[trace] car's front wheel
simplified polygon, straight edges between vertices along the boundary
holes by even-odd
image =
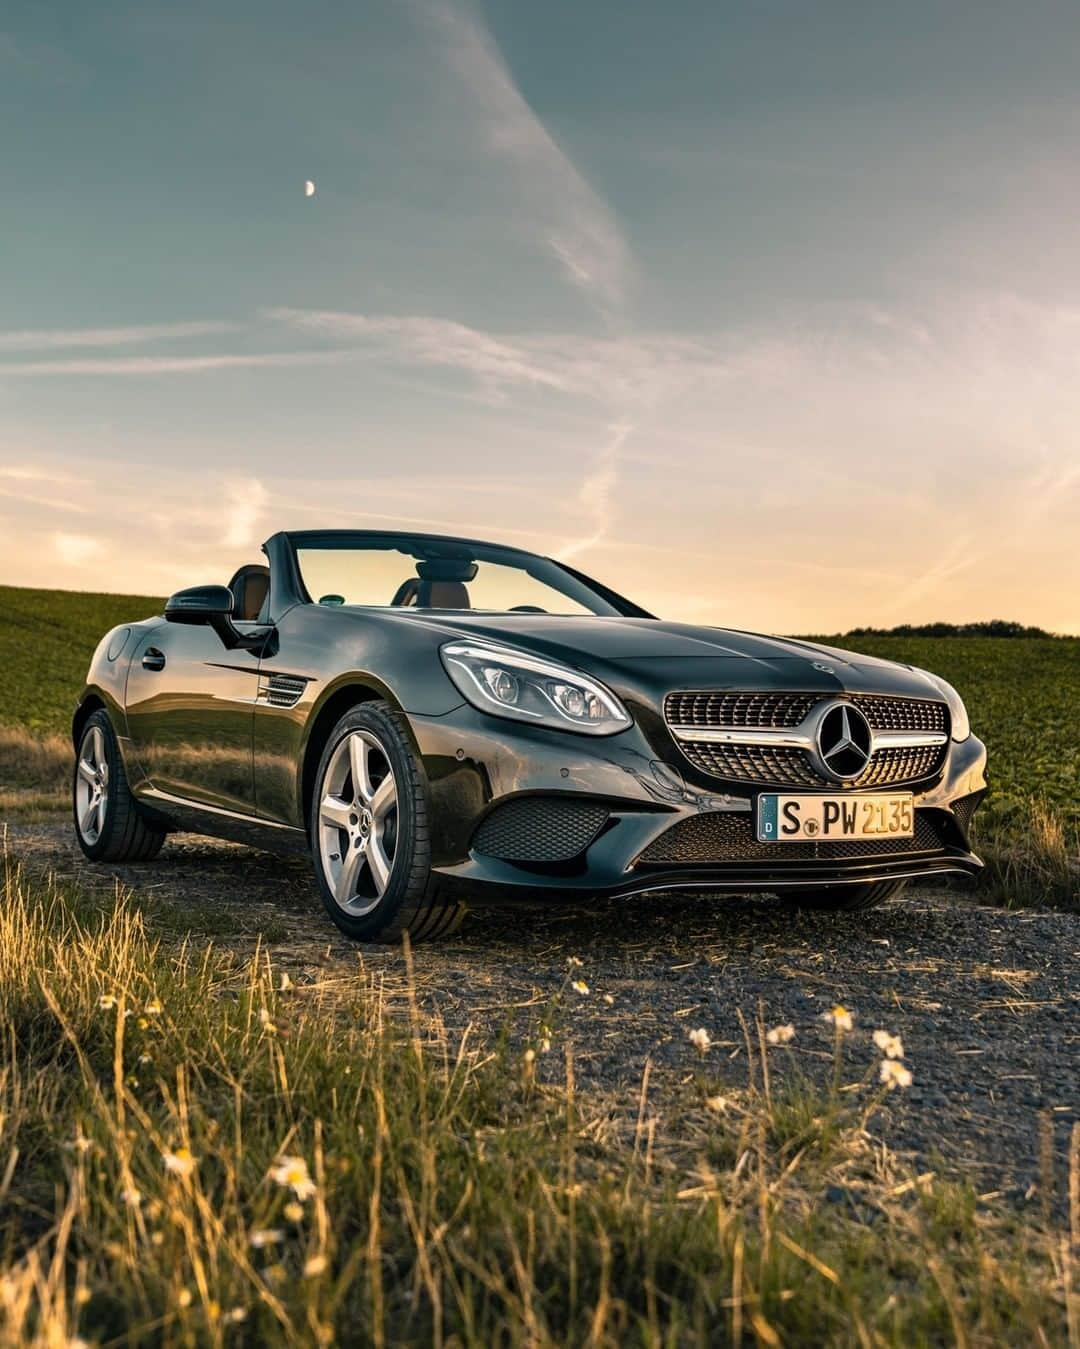
[[[413,941],[446,935],[457,927],[465,913],[462,904],[442,900],[431,872],[426,783],[400,714],[385,702],[367,702],[351,709],[338,721],[321,755],[313,793],[310,826],[316,878],[325,907],[336,924],[352,939],[386,942],[399,940],[406,931]]]
[[[906,881],[885,881],[861,885],[805,890],[796,890],[786,893],[785,898],[797,907],[820,911],[846,912],[866,910],[880,905],[900,895],[906,887]]]
[[[78,742],[73,782],[73,802],[76,836],[83,853],[93,861],[145,861],[155,857],[164,843],[166,833],[145,818],[130,790],[118,744],[107,713],[99,708],[87,720]]]

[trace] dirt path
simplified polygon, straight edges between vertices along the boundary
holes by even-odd
[[[886,1127],[890,1142],[930,1164],[937,1150],[968,1168],[977,1191],[1003,1191],[1014,1202],[1038,1204],[1040,1129],[1053,1128],[1059,1203],[1068,1135],[1080,1112],[1080,923],[1067,913],[1006,911],[974,906],[946,890],[918,889],[883,910],[841,919],[792,913],[774,900],[656,896],[598,904],[590,910],[484,911],[470,917],[456,938],[416,949],[415,962],[420,995],[453,1028],[472,1022],[498,1028],[513,1016],[517,1034],[532,1035],[545,1006],[566,982],[568,957],[579,958],[588,996],[566,991],[555,1038],[572,1040],[578,1081],[636,1105],[645,1061],[652,1059],[653,1100],[700,1070],[686,1032],[703,1025],[716,1042],[705,1064],[717,1091],[744,1083],[745,1063],[737,1010],[751,1017],[761,1003],[768,1023],[793,1022],[803,1063],[824,1062],[831,1043],[820,1014],[839,1000],[856,1016],[855,1056],[868,1063],[867,1033],[880,1025],[902,1035],[916,1082],[907,1094],[895,1093]],[[359,948],[340,935],[323,913],[306,865],[191,836],[170,841],[156,862],[138,866],[92,866],[84,862],[66,824],[11,826],[8,849],[31,869],[111,887],[117,879],[169,908],[184,926],[243,950],[262,933],[278,963],[296,980],[365,968],[400,974],[401,956],[394,948]]]

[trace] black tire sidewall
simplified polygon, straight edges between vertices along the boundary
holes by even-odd
[[[856,912],[877,907],[900,895],[906,887],[907,881],[868,882],[864,885],[802,890],[787,893],[785,897],[792,906],[808,911],[827,912]]]
[[[350,937],[361,940],[378,940],[396,932],[401,909],[411,907],[428,886],[430,856],[426,832],[419,829],[418,795],[424,788],[423,774],[415,755],[392,710],[386,704],[362,704],[347,711],[333,728],[320,757],[311,799],[309,825],[314,870],[319,893],[332,920]],[[389,885],[378,906],[369,913],[355,918],[340,908],[323,870],[319,833],[319,804],[324,793],[323,782],[331,757],[346,736],[360,729],[376,737],[392,768],[397,786],[397,835]]]

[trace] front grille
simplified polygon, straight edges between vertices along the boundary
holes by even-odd
[[[473,837],[472,848],[474,852],[510,862],[547,863],[569,861],[581,854],[593,841],[608,818],[608,808],[598,802],[561,797],[520,797],[497,807],[481,823]]]
[[[948,728],[947,704],[941,702],[919,699],[893,697],[889,695],[869,695],[855,694],[849,698],[863,712],[872,728],[878,730],[944,733]]]
[[[788,728],[796,726],[820,699],[821,695],[806,693],[755,693],[683,692],[668,695],[665,705],[665,716],[670,725],[679,727]]]
[[[948,705],[939,701],[874,694],[791,693],[786,692],[680,692],[669,694],[665,701],[665,718],[672,731],[689,732],[722,728],[741,730],[790,730],[800,725],[816,707],[840,695],[860,708],[874,731],[949,734]],[[681,751],[694,766],[713,777],[784,787],[818,787],[826,781],[840,790],[908,784],[930,779],[942,770],[949,745],[910,748],[882,747],[876,750],[862,775],[852,783],[836,784],[819,774],[806,750],[761,744],[733,745],[677,738]]]
[[[697,767],[714,776],[743,781],[820,788],[821,780],[811,767],[803,750],[752,746],[731,746],[706,743],[684,742],[681,746],[682,751]]]
[[[638,859],[638,865],[703,864],[748,861],[795,861],[855,859],[884,856],[911,856],[944,851],[942,840],[936,827],[924,812],[916,812],[915,835],[912,839],[892,838],[823,842],[767,843],[756,840],[749,813],[713,812],[689,817],[674,825],[650,844]]]

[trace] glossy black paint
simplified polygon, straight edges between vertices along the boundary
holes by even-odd
[[[948,854],[920,863],[877,859],[860,863],[735,863],[660,869],[634,866],[644,848],[680,818],[703,812],[754,810],[758,788],[705,775],[685,758],[662,718],[664,696],[680,690],[780,690],[941,698],[931,680],[908,667],[791,639],[664,622],[577,572],[617,613],[605,617],[319,606],[305,592],[293,549],[308,539],[346,540],[349,533],[276,534],[264,547],[270,569],[270,594],[259,623],[227,623],[242,640],[233,643],[219,621],[222,600],[202,588],[212,624],[189,622],[199,603],[125,626],[106,635],[95,653],[75,717],[76,733],[95,706],[104,706],[113,722],[133,790],[142,805],[175,829],[192,829],[273,849],[306,849],[313,769],[329,730],[348,706],[367,698],[385,698],[404,713],[430,787],[434,869],[474,901],[520,895],[583,896],[679,886],[774,890],[788,885],[855,883],[892,876],[979,869],[951,803],[985,791],[985,749],[975,737],[952,745],[942,774],[916,788],[916,808],[940,812]],[[465,702],[441,665],[439,646],[461,636],[494,640],[582,669],[612,688],[629,710],[634,724],[617,735],[598,737],[532,726],[482,713]],[[607,803],[611,817],[597,839],[574,865],[536,869],[474,855],[469,844],[477,825],[495,805],[521,794],[578,794]],[[468,548],[471,541],[446,539],[447,549]]]

